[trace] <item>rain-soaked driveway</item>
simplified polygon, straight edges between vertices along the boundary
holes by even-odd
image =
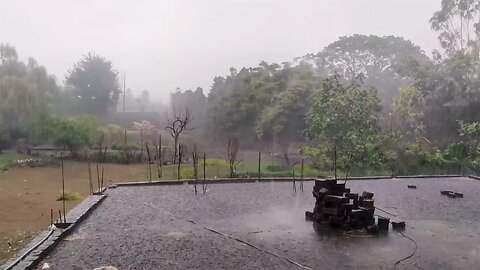
[[[292,190],[292,182],[267,183],[221,184],[209,185],[207,194],[193,194],[193,185],[121,187],[108,191],[108,197],[74,232],[67,240],[59,244],[46,260],[52,269],[91,269],[104,265],[112,265],[120,269],[299,269],[303,266],[315,269],[393,269],[396,261],[411,254],[416,247],[412,242],[394,231],[375,237],[339,233],[305,221],[304,214],[306,210],[312,211],[314,200],[311,191],[314,182],[306,182],[304,192],[300,191],[297,182],[297,193]],[[347,186],[354,192],[370,191],[375,193],[375,205],[398,217],[394,217],[376,210],[376,214],[407,222],[407,227],[404,233],[417,242],[418,250],[411,258],[398,264],[397,269],[480,269],[480,199],[480,181],[463,178],[424,179],[404,179],[348,181]],[[451,190],[464,193],[464,198],[453,199],[440,194],[440,190]],[[417,189],[408,189],[407,184],[417,185]]]

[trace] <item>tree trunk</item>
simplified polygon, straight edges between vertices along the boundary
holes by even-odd
[[[177,136],[175,136],[174,139],[174,158],[173,163],[176,164],[178,155],[178,141],[179,137]]]
[[[285,161],[288,167],[289,165],[290,167],[290,162],[288,153],[285,153],[284,156]]]
[[[183,150],[183,146],[179,146],[178,153],[178,159],[177,176],[177,180],[180,180],[181,178],[181,166]]]
[[[230,178],[232,178],[233,180],[234,176],[234,164],[232,163],[230,163]]]

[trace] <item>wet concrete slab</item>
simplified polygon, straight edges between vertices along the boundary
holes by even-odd
[[[312,211],[315,200],[311,193],[314,182],[305,182],[303,193],[297,184],[296,193],[291,182],[264,182],[254,183],[210,184],[206,194],[193,194],[193,185],[163,186],[138,186],[120,187],[107,191],[108,196],[94,212],[76,228],[74,232],[56,247],[45,260],[52,269],[91,269],[105,265],[112,265],[120,269],[345,269],[393,269],[396,262],[412,253],[416,247],[411,241],[393,230],[375,237],[355,232],[346,233],[321,226],[305,220],[305,211]],[[375,205],[391,214],[375,210],[376,214],[398,221],[405,221],[407,225],[404,233],[415,241],[418,247],[413,256],[397,265],[397,269],[477,269],[480,264],[480,201],[477,197],[480,192],[480,181],[466,178],[422,178],[349,181],[346,185],[354,192],[370,191],[374,193]],[[441,189],[464,193],[464,198],[451,198],[440,194]],[[406,185],[416,185],[417,189],[409,189]]]

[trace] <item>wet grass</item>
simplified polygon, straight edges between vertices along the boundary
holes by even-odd
[[[60,190],[57,196],[57,201],[64,201],[62,200],[69,201],[75,201],[80,199],[81,197],[81,195],[79,193],[70,191],[65,191],[65,194],[61,191]]]
[[[0,233],[0,264],[1,264],[9,258],[16,254],[19,251],[32,239],[33,234],[29,232],[24,232],[26,233],[21,233],[14,235],[1,235]]]
[[[292,164],[289,166],[285,165],[284,162],[274,159],[262,159],[260,169],[262,177],[292,177],[295,172],[295,177],[300,177],[301,173],[301,164],[299,163]],[[238,172],[239,176],[250,177],[258,177],[258,160],[256,161],[245,161],[240,164]],[[303,176],[308,177],[315,177],[329,175],[329,173],[314,168],[308,164],[304,164]]]
[[[21,159],[27,158],[28,156],[23,154],[15,153],[10,152],[12,153],[3,152],[5,153],[0,153],[0,173],[5,171],[12,165],[14,161]]]

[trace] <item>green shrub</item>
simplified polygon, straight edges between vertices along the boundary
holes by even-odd
[[[140,151],[132,150],[107,150],[107,152],[102,151],[96,150],[90,154],[91,160],[108,163],[121,164],[126,164],[138,162],[140,161]],[[146,157],[146,152],[144,152],[142,157]]]
[[[266,168],[267,171],[274,172],[280,172],[289,170],[288,166],[284,165],[268,165]]]
[[[118,143],[113,143],[111,147],[112,150],[131,151],[136,150],[134,151],[139,151],[141,148],[139,144],[137,143],[130,144]]]
[[[128,162],[126,160],[125,153],[124,155],[123,151],[117,151],[113,150],[111,151],[107,151],[106,155],[105,156],[105,162],[108,163],[124,163]]]
[[[57,201],[61,201],[65,200],[66,201],[72,201],[79,200],[81,196],[78,193],[70,191],[65,191],[65,195],[64,197],[62,191],[60,191],[57,196]]]
[[[328,174],[324,172],[309,165],[305,164],[304,163],[304,168],[303,173],[304,177],[313,177],[324,176]],[[300,176],[301,172],[301,164],[296,164],[294,167],[295,172],[296,176]]]

